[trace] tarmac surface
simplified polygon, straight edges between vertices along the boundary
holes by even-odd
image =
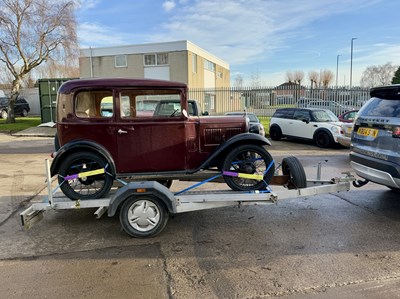
[[[400,207],[399,194],[388,189],[371,183],[362,188],[344,192],[280,200],[275,204],[214,209],[179,214],[170,219],[164,231],[152,239],[133,239],[121,231],[118,217],[95,219],[91,210],[46,211],[43,220],[27,231],[21,225],[19,213],[42,195],[45,187],[44,162],[53,150],[53,133],[45,128],[45,132],[23,132],[13,136],[0,134],[0,164],[2,168],[0,191],[0,297],[7,298],[209,298],[288,298],[292,299],[337,298],[400,298]],[[276,162],[288,155],[296,155],[302,163],[309,179],[316,177],[318,163],[322,164],[322,179],[328,179],[350,170],[347,148],[319,149],[310,143],[273,142],[270,151]],[[189,183],[174,182],[172,190],[180,190]],[[225,184],[211,184],[209,188],[214,188]],[[279,187],[273,191],[280,192]]]

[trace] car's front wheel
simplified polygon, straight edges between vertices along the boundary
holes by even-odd
[[[265,189],[267,184],[270,182],[274,174],[275,169],[273,160],[271,156],[262,146],[254,145],[241,145],[232,150],[226,157],[223,164],[223,171],[231,173],[228,175],[224,175],[224,180],[231,189],[237,191],[244,191]],[[252,178],[251,175],[261,175],[263,179],[261,180],[257,178]]]
[[[26,117],[28,116],[28,111],[25,109],[23,109],[21,115],[21,116]]]
[[[58,180],[60,187],[64,194],[72,200],[85,199],[94,199],[103,197],[107,195],[111,188],[113,183],[113,175],[107,172],[107,161],[102,157],[97,154],[89,152],[78,152],[70,155],[61,163]],[[97,170],[101,170],[105,168],[105,172],[93,175],[87,172]]]

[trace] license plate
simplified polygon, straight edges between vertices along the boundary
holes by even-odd
[[[358,134],[363,136],[367,136],[375,138],[377,136],[378,132],[378,130],[377,129],[363,128],[358,128],[357,133]]]

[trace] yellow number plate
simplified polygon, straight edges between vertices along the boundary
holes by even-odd
[[[358,128],[357,134],[364,136],[369,136],[375,138],[377,136],[378,132],[378,130],[377,129],[363,128]]]

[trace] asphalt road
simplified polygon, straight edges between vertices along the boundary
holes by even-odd
[[[399,194],[372,183],[362,188],[344,192],[281,200],[277,204],[214,209],[180,214],[170,219],[164,231],[157,237],[146,239],[132,239],[121,231],[118,217],[95,219],[92,210],[47,211],[43,220],[28,231],[21,227],[19,213],[45,187],[44,160],[52,150],[52,138],[15,137],[0,135],[1,194],[0,199],[0,297],[7,298],[199,298],[400,298],[400,213]],[[348,150],[343,148],[321,150],[311,144],[282,141],[273,143],[271,154],[277,162],[287,155],[297,156],[305,167],[308,178],[316,178],[318,162],[322,164],[322,179],[328,179],[349,170]],[[180,189],[188,183],[174,182],[173,189]],[[220,186],[212,183],[211,188]]]

